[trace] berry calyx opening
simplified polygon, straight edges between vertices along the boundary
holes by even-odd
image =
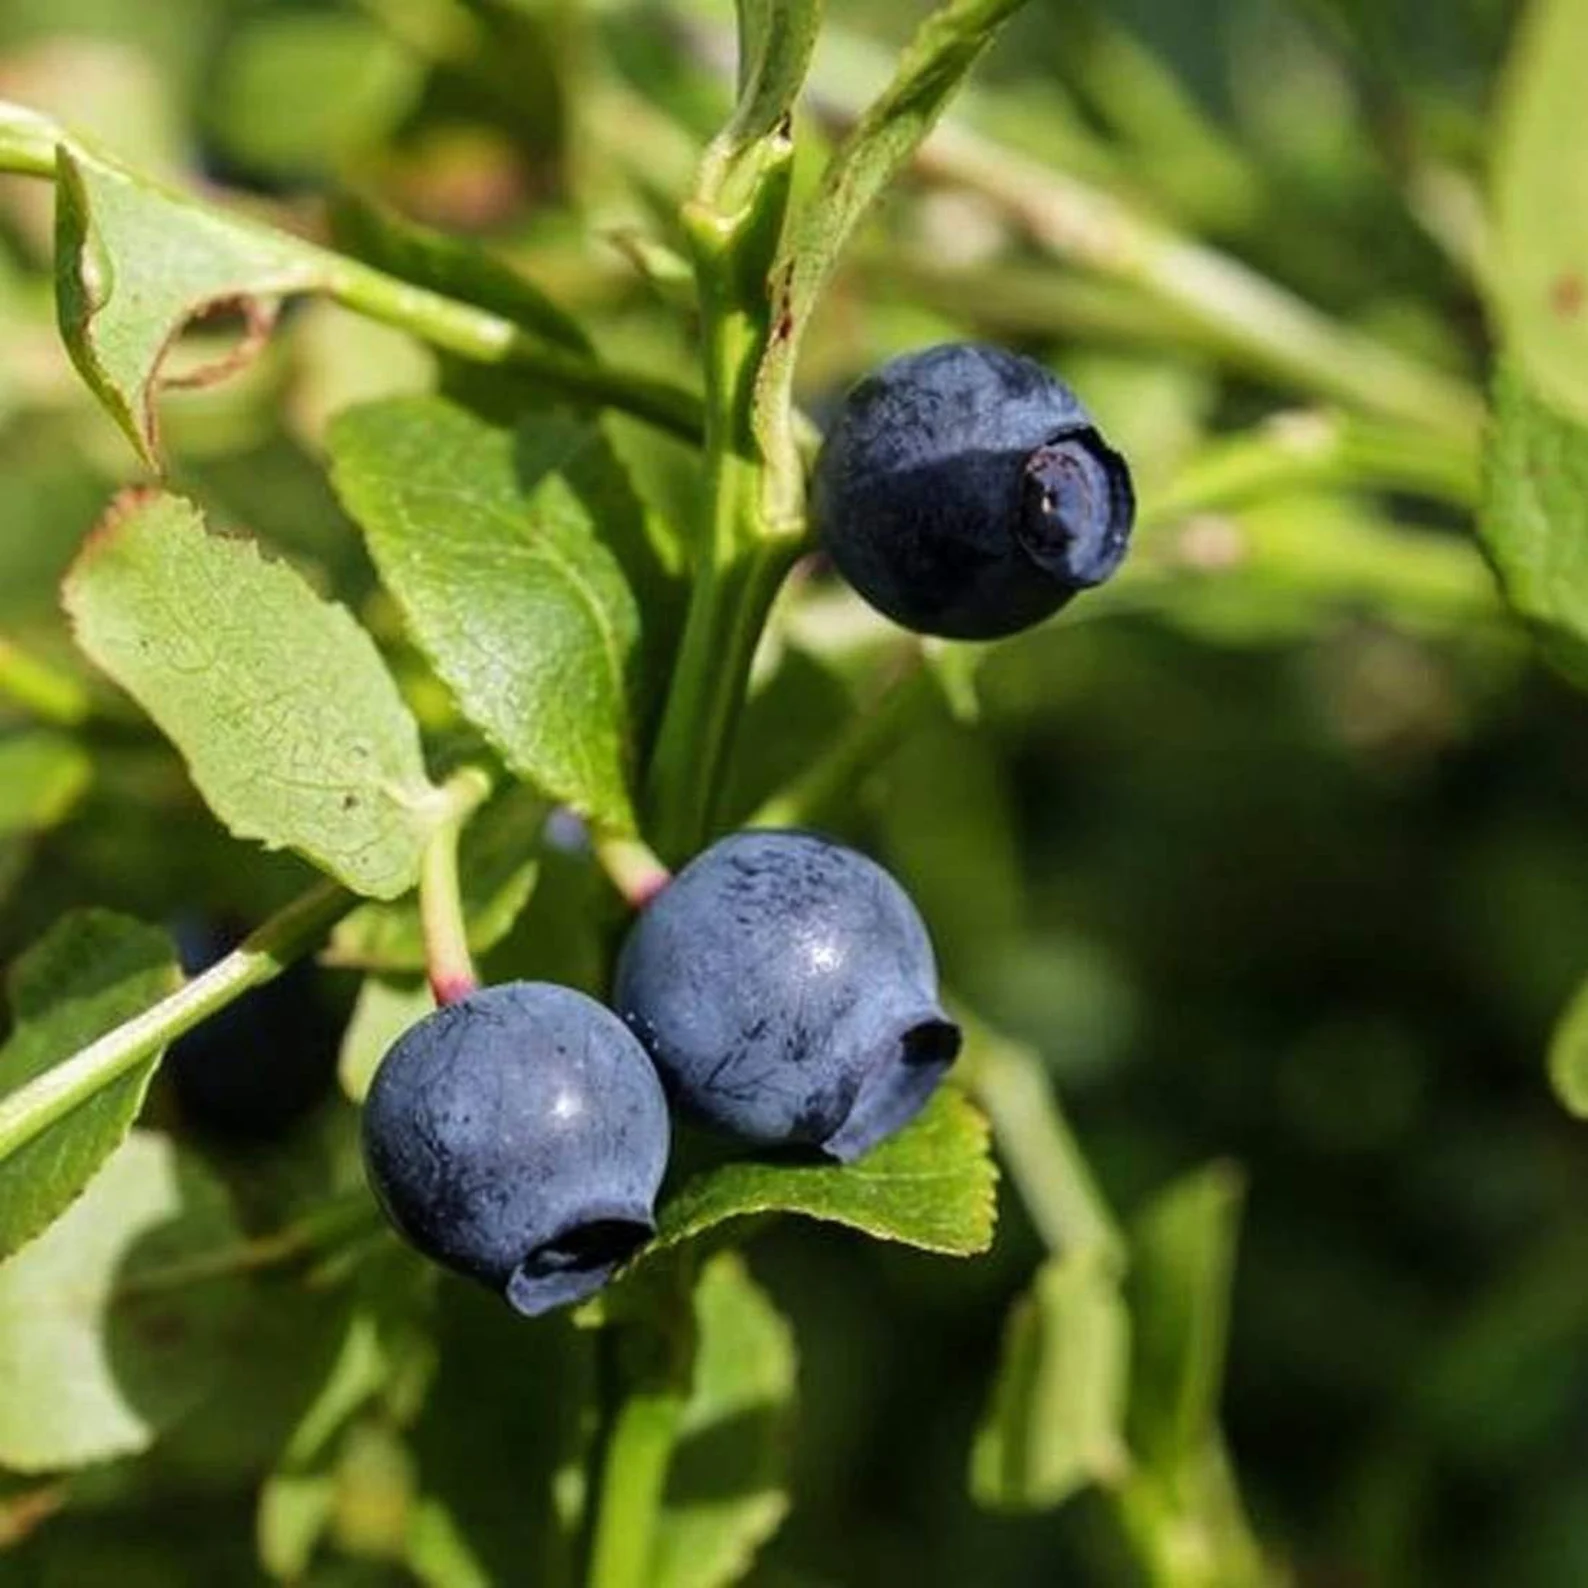
[[[822,1151],[841,1162],[853,1162],[884,1138],[898,1131],[920,1111],[958,1054],[962,1038],[959,1025],[934,1010],[929,1014],[904,1021],[878,1044],[848,1112],[839,1127],[821,1142]]]
[[[1101,584],[1116,570],[1126,551],[1134,512],[1134,499],[1124,461],[1105,444],[1094,429],[1086,428],[1053,438],[1028,454],[1022,469],[1022,499],[1016,535],[1021,546],[1038,566],[1077,588]]]
[[[624,1212],[608,1217],[594,1217],[565,1230],[531,1251],[508,1277],[505,1296],[514,1308],[526,1316],[537,1316],[558,1307],[583,1301],[598,1291],[625,1260],[656,1231],[653,1220],[638,1212]]]

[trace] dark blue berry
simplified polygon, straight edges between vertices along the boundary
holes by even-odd
[[[852,388],[823,446],[814,476],[813,511],[824,546],[848,582],[877,609],[911,630],[955,638],[989,639],[1021,630],[1052,614],[1079,591],[1100,584],[1118,568],[1127,549],[1135,507],[1126,462],[1104,442],[1076,394],[1037,363],[996,348],[954,343],[897,358]]]
[[[252,1146],[280,1140],[333,1094],[340,1036],[347,1019],[347,1001],[313,962],[304,958],[287,967],[277,978],[231,1002],[170,1045],[160,1071],[172,1090],[184,1125],[213,1140]],[[243,924],[194,915],[175,920],[171,927],[184,973],[196,976],[237,946],[247,933]]]
[[[920,917],[905,892],[880,866],[854,851],[811,834],[754,830],[723,839],[692,861],[641,914],[619,958],[615,1004],[648,1048],[672,1094],[699,1116],[757,1143],[806,1143],[847,1162],[907,1122],[921,1108],[957,1053],[960,1033],[939,1008],[933,951]]]
[[[654,1229],[653,1204],[666,1167],[670,1139],[665,1097],[648,1057],[621,1020],[583,993],[549,984],[516,982],[483,989],[430,1014],[406,1032],[383,1059],[363,1109],[363,1140],[370,1179],[390,1219],[414,1246],[437,1261],[502,1292],[517,1310],[532,1315],[590,1296]]]

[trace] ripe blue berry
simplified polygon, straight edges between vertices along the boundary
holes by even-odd
[[[939,1009],[933,951],[919,916],[905,892],[880,866],[852,850],[805,832],[752,831],[725,838],[693,860],[643,912],[625,945],[618,967],[615,1005],[646,1045],[671,1092],[697,1115],[757,1143],[805,1142],[847,1162],[907,1122],[922,1106],[957,1054],[960,1031]]]
[[[954,638],[989,639],[1021,630],[1052,614],[1079,591],[1106,581],[1125,556],[1135,508],[1127,464],[1102,439],[1075,393],[1035,362],[996,348],[953,343],[897,358],[853,387],[827,437],[813,476],[814,516],[826,549],[844,576],[869,603],[910,630]]]
[[[647,1054],[620,1020],[585,994],[550,984],[518,982],[482,989],[423,1018],[396,1042],[378,1069],[363,1111],[363,1141],[370,1179],[388,1216],[409,1241],[426,1255],[499,1291],[521,1312],[532,1315],[590,1296],[654,1228],[653,1203],[668,1161],[669,1127],[664,1094]]]

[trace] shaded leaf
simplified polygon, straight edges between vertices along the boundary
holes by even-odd
[[[413,1024],[435,1009],[435,1000],[425,977],[370,974],[364,979],[341,1045],[337,1074],[343,1091],[352,1101],[361,1103],[383,1058],[392,1045]]]
[[[7,986],[15,1028],[0,1054],[0,1094],[13,1093],[94,1039],[136,1015],[176,988],[181,980],[173,946],[163,931],[108,911],[92,910],[68,913],[11,968]],[[12,1150],[0,1149],[0,1259],[16,1251],[68,1207],[125,1137],[137,1114],[158,1058],[158,1053]]]
[[[205,105],[210,130],[224,155],[247,171],[292,179],[332,171],[339,161],[375,143],[410,108],[424,80],[422,61],[373,19],[352,13],[288,11],[247,15],[228,34]]]
[[[1217,1437],[1217,1412],[1222,1383],[1232,1279],[1243,1183],[1239,1173],[1228,1164],[1214,1163],[1172,1183],[1132,1222],[1127,1292],[1134,1329],[1129,1421],[1131,1450],[1144,1462],[1166,1472],[1203,1459],[1201,1454]]]
[[[267,334],[277,300],[286,294],[327,287],[333,260],[305,243],[240,218],[224,215],[164,189],[80,145],[57,147],[56,289],[60,330],[75,365],[148,464],[158,462],[159,444],[155,397],[167,356],[183,327],[199,314],[219,306],[242,308],[249,331],[237,354],[210,370],[185,372],[185,385],[220,376]]]
[[[1495,290],[1510,349],[1540,393],[1588,424],[1588,204],[1588,100],[1583,96],[1581,65],[1588,56],[1588,8],[1578,0],[1535,0],[1524,12],[1508,67],[1496,130],[1493,170]]]
[[[91,776],[91,763],[85,750],[69,736],[44,730],[20,732],[0,739],[0,839],[17,834],[44,831],[63,822],[86,789]]]
[[[1030,1291],[1015,1303],[1006,1328],[997,1379],[971,1454],[971,1488],[978,1503],[993,1509],[1018,1510],[1054,1507],[1092,1483],[1112,1484],[1124,1476],[1129,1460],[1124,1435],[1129,1369],[1129,1317],[1120,1293],[1117,1266],[1110,1255],[1097,1247],[1083,1247],[1041,1266]]]
[[[1480,536],[1513,608],[1537,629],[1550,657],[1581,685],[1588,686],[1588,428],[1555,412],[1534,393],[1515,369],[1503,368],[1495,383],[1495,416],[1486,463],[1485,499],[1479,522]]]
[[[683,1412],[658,1526],[652,1570],[656,1588],[722,1588],[741,1579],[756,1551],[777,1529],[788,1508],[786,1461],[795,1383],[794,1343],[789,1326],[748,1273],[737,1254],[723,1252],[702,1270],[693,1299],[698,1344],[691,1393]]]
[[[46,1235],[0,1267],[0,1462],[22,1472],[66,1468],[142,1451],[201,1400],[225,1357],[228,1327],[245,1300],[245,1286],[237,1279],[214,1279],[200,1286],[160,1287],[158,1271],[195,1252],[209,1252],[240,1239],[222,1189],[162,1136],[136,1131],[118,1149],[85,1194]]]
[[[988,1149],[989,1132],[984,1118],[956,1088],[944,1086],[912,1124],[850,1166],[799,1161],[742,1161],[711,1169],[685,1184],[659,1211],[657,1235],[640,1259],[700,1236],[728,1222],[770,1213],[792,1213],[847,1226],[875,1237],[952,1255],[972,1255],[990,1246],[995,1221],[995,1171]]]
[[[92,658],[134,696],[183,753],[201,795],[234,835],[295,850],[358,893],[389,899],[415,885],[423,843],[436,817],[439,795],[425,776],[417,727],[371,640],[343,608],[320,599],[293,569],[265,560],[254,543],[208,535],[196,508],[178,497],[149,492],[124,498],[92,538],[68,575],[64,596],[79,642]]]
[[[634,826],[627,782],[639,613],[617,557],[604,539],[622,527],[612,509],[637,511],[637,504],[619,502],[595,428],[558,415],[534,415],[517,432],[486,423],[457,405],[432,397],[369,404],[340,415],[328,436],[337,490],[364,532],[384,583],[400,604],[418,643],[456,695],[463,713],[490,739],[513,771],[599,822],[626,829]]]
[[[550,807],[545,799],[522,785],[513,785],[491,801],[464,828],[459,847],[460,891],[469,947],[476,954],[487,952],[505,937],[529,900],[538,872],[540,835]],[[335,929],[322,957],[327,964],[387,972],[423,972],[427,962],[416,896],[399,900],[366,904],[345,917]]]
[[[1551,1039],[1548,1056],[1548,1073],[1557,1096],[1568,1111],[1579,1118],[1588,1119],[1588,982],[1578,990],[1559,1021]]]

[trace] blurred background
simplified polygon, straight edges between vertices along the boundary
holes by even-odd
[[[1257,1531],[1307,1586],[1575,1588],[1588,1580],[1588,1137],[1549,1094],[1542,1063],[1553,1025],[1588,964],[1588,745],[1581,699],[1539,665],[1504,616],[1469,531],[1478,459],[1456,447],[1426,467],[1341,464],[1326,447],[1353,382],[1250,336],[1239,292],[1224,324],[1041,224],[1052,194],[1117,203],[1157,246],[1215,249],[1412,360],[1456,400],[1482,391],[1489,356],[1478,296],[1489,119],[1516,8],[1499,0],[1030,0],[952,112],[956,131],[859,238],[808,346],[802,395],[818,418],[849,381],[895,351],[953,337],[998,339],[1063,371],[1134,465],[1150,513],[1120,585],[982,662],[975,713],[936,693],[822,798],[820,822],[886,857],[917,894],[957,994],[1043,1057],[1109,1200],[1126,1214],[1178,1174],[1215,1158],[1238,1165],[1247,1189],[1230,1322],[1225,1425]],[[689,317],[677,307],[675,205],[726,106],[727,8],[569,0],[6,0],[0,11],[0,96],[48,109],[136,165],[319,237],[329,194],[348,189],[499,250],[627,362],[693,380]],[[61,353],[49,296],[49,186],[0,184],[0,640],[38,663],[36,689],[0,698],[0,962],[72,903],[101,903],[177,927],[196,966],[304,884],[304,868],[230,841],[198,804],[174,755],[109,704],[91,734],[70,732],[72,701],[102,692],[67,642],[55,587],[75,547],[134,462]],[[1007,1181],[994,1254],[971,1264],[905,1256],[793,1222],[761,1238],[751,1260],[802,1343],[793,1512],[754,1579],[772,1588],[1133,1583],[1098,1499],[1016,1519],[977,1510],[965,1474],[1008,1311],[1043,1251]],[[162,404],[176,482],[301,566],[375,628],[433,723],[449,708],[403,639],[318,463],[324,419],[352,400],[434,383],[435,360],[411,340],[316,301],[293,306],[266,352],[233,382]],[[64,1587],[255,1581],[253,1505],[291,1390],[242,1437],[50,1485],[0,1480],[0,1582]],[[335,1051],[356,987],[349,972],[310,967],[179,1050],[151,1104],[262,1210],[287,1186],[347,1176],[349,1106],[335,1096]],[[804,767],[866,692],[889,643],[811,568],[787,603],[746,724],[736,800],[746,814]],[[533,1336],[448,1287],[438,1386],[452,1431],[419,1433],[405,1459],[475,1495],[483,1537],[515,1504],[509,1475],[535,1440],[504,1391]],[[829,132],[872,91],[924,6],[834,2],[814,78],[801,179],[815,176]],[[587,867],[554,852],[495,969],[599,983],[603,950]],[[612,433],[651,498],[687,518],[696,481],[690,453],[619,419]],[[406,1583],[353,1511],[306,1581]],[[304,1073],[252,1100],[204,1096],[220,1063],[244,1085],[288,1053]],[[1207,475],[1226,436],[1258,437],[1261,467],[1228,489]],[[286,1384],[315,1324],[292,1316],[263,1365]],[[378,1495],[391,1452],[375,1435],[348,1460]]]

